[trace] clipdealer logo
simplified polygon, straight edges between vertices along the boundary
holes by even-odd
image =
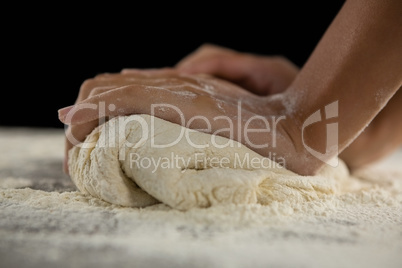
[[[320,109],[315,112],[306,119],[302,126],[302,141],[305,148],[309,153],[318,159],[333,167],[338,166],[339,161],[337,157],[330,157],[335,151],[337,156],[339,151],[338,144],[338,122],[330,123],[326,123],[326,144],[325,153],[318,152],[306,144],[305,140],[304,133],[305,128],[318,122],[338,117],[338,100],[325,106],[324,111],[324,119],[321,114],[322,110]]]

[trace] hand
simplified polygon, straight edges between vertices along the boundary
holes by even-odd
[[[257,95],[267,95],[282,92],[288,87],[295,78],[298,72],[298,67],[285,58],[277,56],[271,57],[237,52],[233,50],[213,45],[208,44],[202,46],[194,52],[183,59],[176,65],[177,70],[181,72],[190,74],[201,73],[209,74],[232,82],[244,88]]]
[[[179,71],[187,73],[207,73],[222,78],[226,79],[243,87],[256,94],[262,95],[273,94],[284,91],[295,78],[298,72],[297,67],[287,60],[280,57],[269,57],[237,52],[233,50],[212,45],[204,45],[178,63],[176,67]],[[350,169],[355,169],[372,163],[382,158],[397,149],[401,144],[402,130],[399,123],[399,118],[395,118],[399,114],[402,106],[400,106],[402,93],[400,92],[395,95],[384,109],[370,124],[367,129],[358,136],[340,155]]]
[[[233,139],[240,142],[260,154],[267,156],[271,153],[284,159],[286,167],[298,171],[305,166],[301,161],[297,161],[300,156],[294,143],[295,138],[291,136],[298,128],[290,117],[279,118],[286,110],[282,103],[286,103],[280,93],[273,98],[257,96],[229,82],[204,75],[184,75],[170,69],[153,71],[136,71],[117,74],[102,74],[86,81],[82,85],[75,105],[59,110],[59,117],[62,122],[69,125],[66,135],[65,169],[67,173],[67,152],[75,145],[83,141],[88,134],[97,126],[102,118],[106,120],[116,116],[135,114],[149,114],[187,127]],[[102,103],[106,107],[101,114],[99,108]],[[151,104],[158,105],[155,109]]]

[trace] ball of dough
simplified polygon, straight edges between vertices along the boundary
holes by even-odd
[[[283,201],[288,200],[296,202],[315,199],[328,194],[334,194],[338,189],[336,183],[337,177],[345,177],[348,172],[342,162],[338,168],[326,168],[318,176],[300,176],[284,168],[278,164],[256,153],[240,143],[226,138],[197,131],[148,115],[132,115],[116,117],[96,128],[86,139],[84,143],[71,149],[69,153],[69,171],[72,179],[80,191],[114,204],[135,207],[143,207],[162,202],[174,208],[185,210],[195,207],[207,207],[218,204],[268,204],[274,201]]]

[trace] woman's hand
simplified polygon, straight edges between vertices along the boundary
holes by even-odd
[[[197,50],[182,60],[177,65],[177,70],[188,73],[206,73],[226,79],[243,87],[256,94],[263,95],[267,95],[285,91],[295,78],[299,70],[296,66],[284,58],[278,57],[270,57],[237,52],[233,50],[212,45],[203,45]],[[399,117],[401,107],[402,95],[401,88],[383,110],[370,124],[367,129],[356,138],[340,155],[340,156],[351,169],[356,169],[375,162],[397,149],[401,144],[402,130]]]
[[[207,44],[202,46],[194,52],[183,59],[175,66],[178,71],[190,74],[201,73],[209,74],[232,82],[244,88],[257,95],[267,95],[282,92],[288,87],[295,78],[299,70],[297,66],[285,58],[278,56],[271,57],[239,52],[226,48],[221,47],[214,45]]]
[[[273,97],[265,97],[257,96],[229,82],[205,75],[192,75],[180,74],[171,69],[149,71],[135,71],[117,74],[102,74],[86,81],[82,85],[75,105],[59,110],[59,119],[70,127],[66,130],[65,172],[68,151],[75,145],[83,141],[92,130],[103,121],[116,116],[135,114],[150,114],[168,121],[205,132],[222,136],[236,140],[262,155],[283,158],[282,164],[298,173],[303,166],[302,160],[296,167],[297,160],[300,155],[295,149],[301,146],[294,144],[297,128],[298,128],[290,116],[285,115],[286,111],[284,95],[278,94]]]

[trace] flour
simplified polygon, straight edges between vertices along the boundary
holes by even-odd
[[[274,267],[400,267],[402,244],[401,230],[402,218],[402,170],[400,166],[402,159],[402,151],[384,161],[351,174],[348,179],[342,181],[343,189],[307,200],[292,198],[282,201],[272,201],[267,204],[216,204],[206,209],[197,207],[184,211],[173,209],[164,202],[142,208],[115,205],[66,186],[61,193],[55,190],[41,191],[36,185],[38,178],[52,182],[48,186],[66,184],[71,180],[61,172],[64,143],[63,131],[26,130],[4,130],[0,132],[0,191],[0,264],[5,267],[33,267],[65,266],[86,267],[189,267]]]

